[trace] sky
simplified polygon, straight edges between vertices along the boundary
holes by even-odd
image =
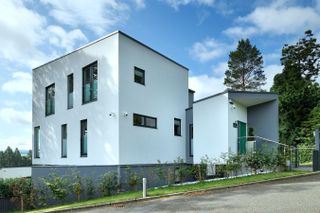
[[[33,68],[84,45],[116,30],[121,30],[181,64],[189,68],[189,88],[196,90],[195,97],[198,99],[224,90],[223,80],[230,51],[235,50],[239,39],[248,39],[261,51],[264,61],[264,71],[267,78],[267,83],[264,88],[268,90],[272,85],[274,75],[283,71],[280,63],[281,51],[284,44],[293,44],[301,38],[306,30],[311,29],[317,38],[320,38],[320,0],[273,0],[268,1],[260,0],[130,0],[123,1],[112,0],[4,0],[0,4],[0,150],[6,148],[9,144],[12,148],[31,149],[32,127],[32,68]]]

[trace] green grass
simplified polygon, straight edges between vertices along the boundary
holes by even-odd
[[[214,181],[210,182],[202,182],[193,184],[165,187],[156,189],[152,189],[148,190],[148,195],[149,197],[181,192],[185,192],[204,189],[208,189],[220,187],[226,187],[255,182],[260,181],[273,179],[277,178],[293,176],[298,175],[309,173],[305,171],[291,171],[289,172],[281,172],[264,174],[260,174],[251,176],[234,178],[230,179]],[[136,192],[129,192],[107,197],[100,198],[84,201],[67,204],[51,207],[49,208],[30,211],[30,213],[50,212],[52,211],[68,209],[80,207],[111,203],[115,202],[133,200],[142,197],[142,191]]]
[[[300,163],[300,166],[312,166],[312,162],[311,161],[309,162]]]

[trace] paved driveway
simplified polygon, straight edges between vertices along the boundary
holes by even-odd
[[[112,207],[107,207],[99,208],[83,211],[82,212],[94,213],[115,212],[134,212],[138,213],[147,212],[229,212],[233,213],[250,212],[294,213],[292,212],[313,213],[320,213],[320,175],[316,175],[297,179],[289,181],[284,181],[276,183],[261,184],[220,192],[211,192],[199,194],[174,197],[135,203],[122,206]]]

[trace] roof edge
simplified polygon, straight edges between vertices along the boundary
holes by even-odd
[[[116,34],[120,34],[126,37],[143,46],[161,56],[179,66],[188,71],[190,70],[186,67],[177,62],[170,58],[159,52],[147,45],[141,42],[125,33],[119,30],[117,30],[113,32],[95,40],[84,45],[76,49],[62,55],[58,57],[48,61],[43,64],[36,67],[31,70],[35,70],[48,64],[58,60],[67,56],[78,51],[90,46],[103,40],[112,36]]]
[[[274,92],[258,91],[239,91],[228,89],[225,90],[225,91],[211,95],[200,99],[193,102],[193,103],[197,103],[214,97],[222,95],[228,93],[239,93],[256,94],[268,94],[277,95],[279,94]]]

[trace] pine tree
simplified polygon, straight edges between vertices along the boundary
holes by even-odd
[[[248,91],[257,91],[261,90],[261,86],[265,85],[266,78],[264,74],[263,67],[263,60],[262,56],[260,52],[256,47],[251,45],[249,39],[243,40],[243,39],[238,42],[237,49],[229,53],[228,69],[225,74],[224,84],[229,88],[235,90]]]

